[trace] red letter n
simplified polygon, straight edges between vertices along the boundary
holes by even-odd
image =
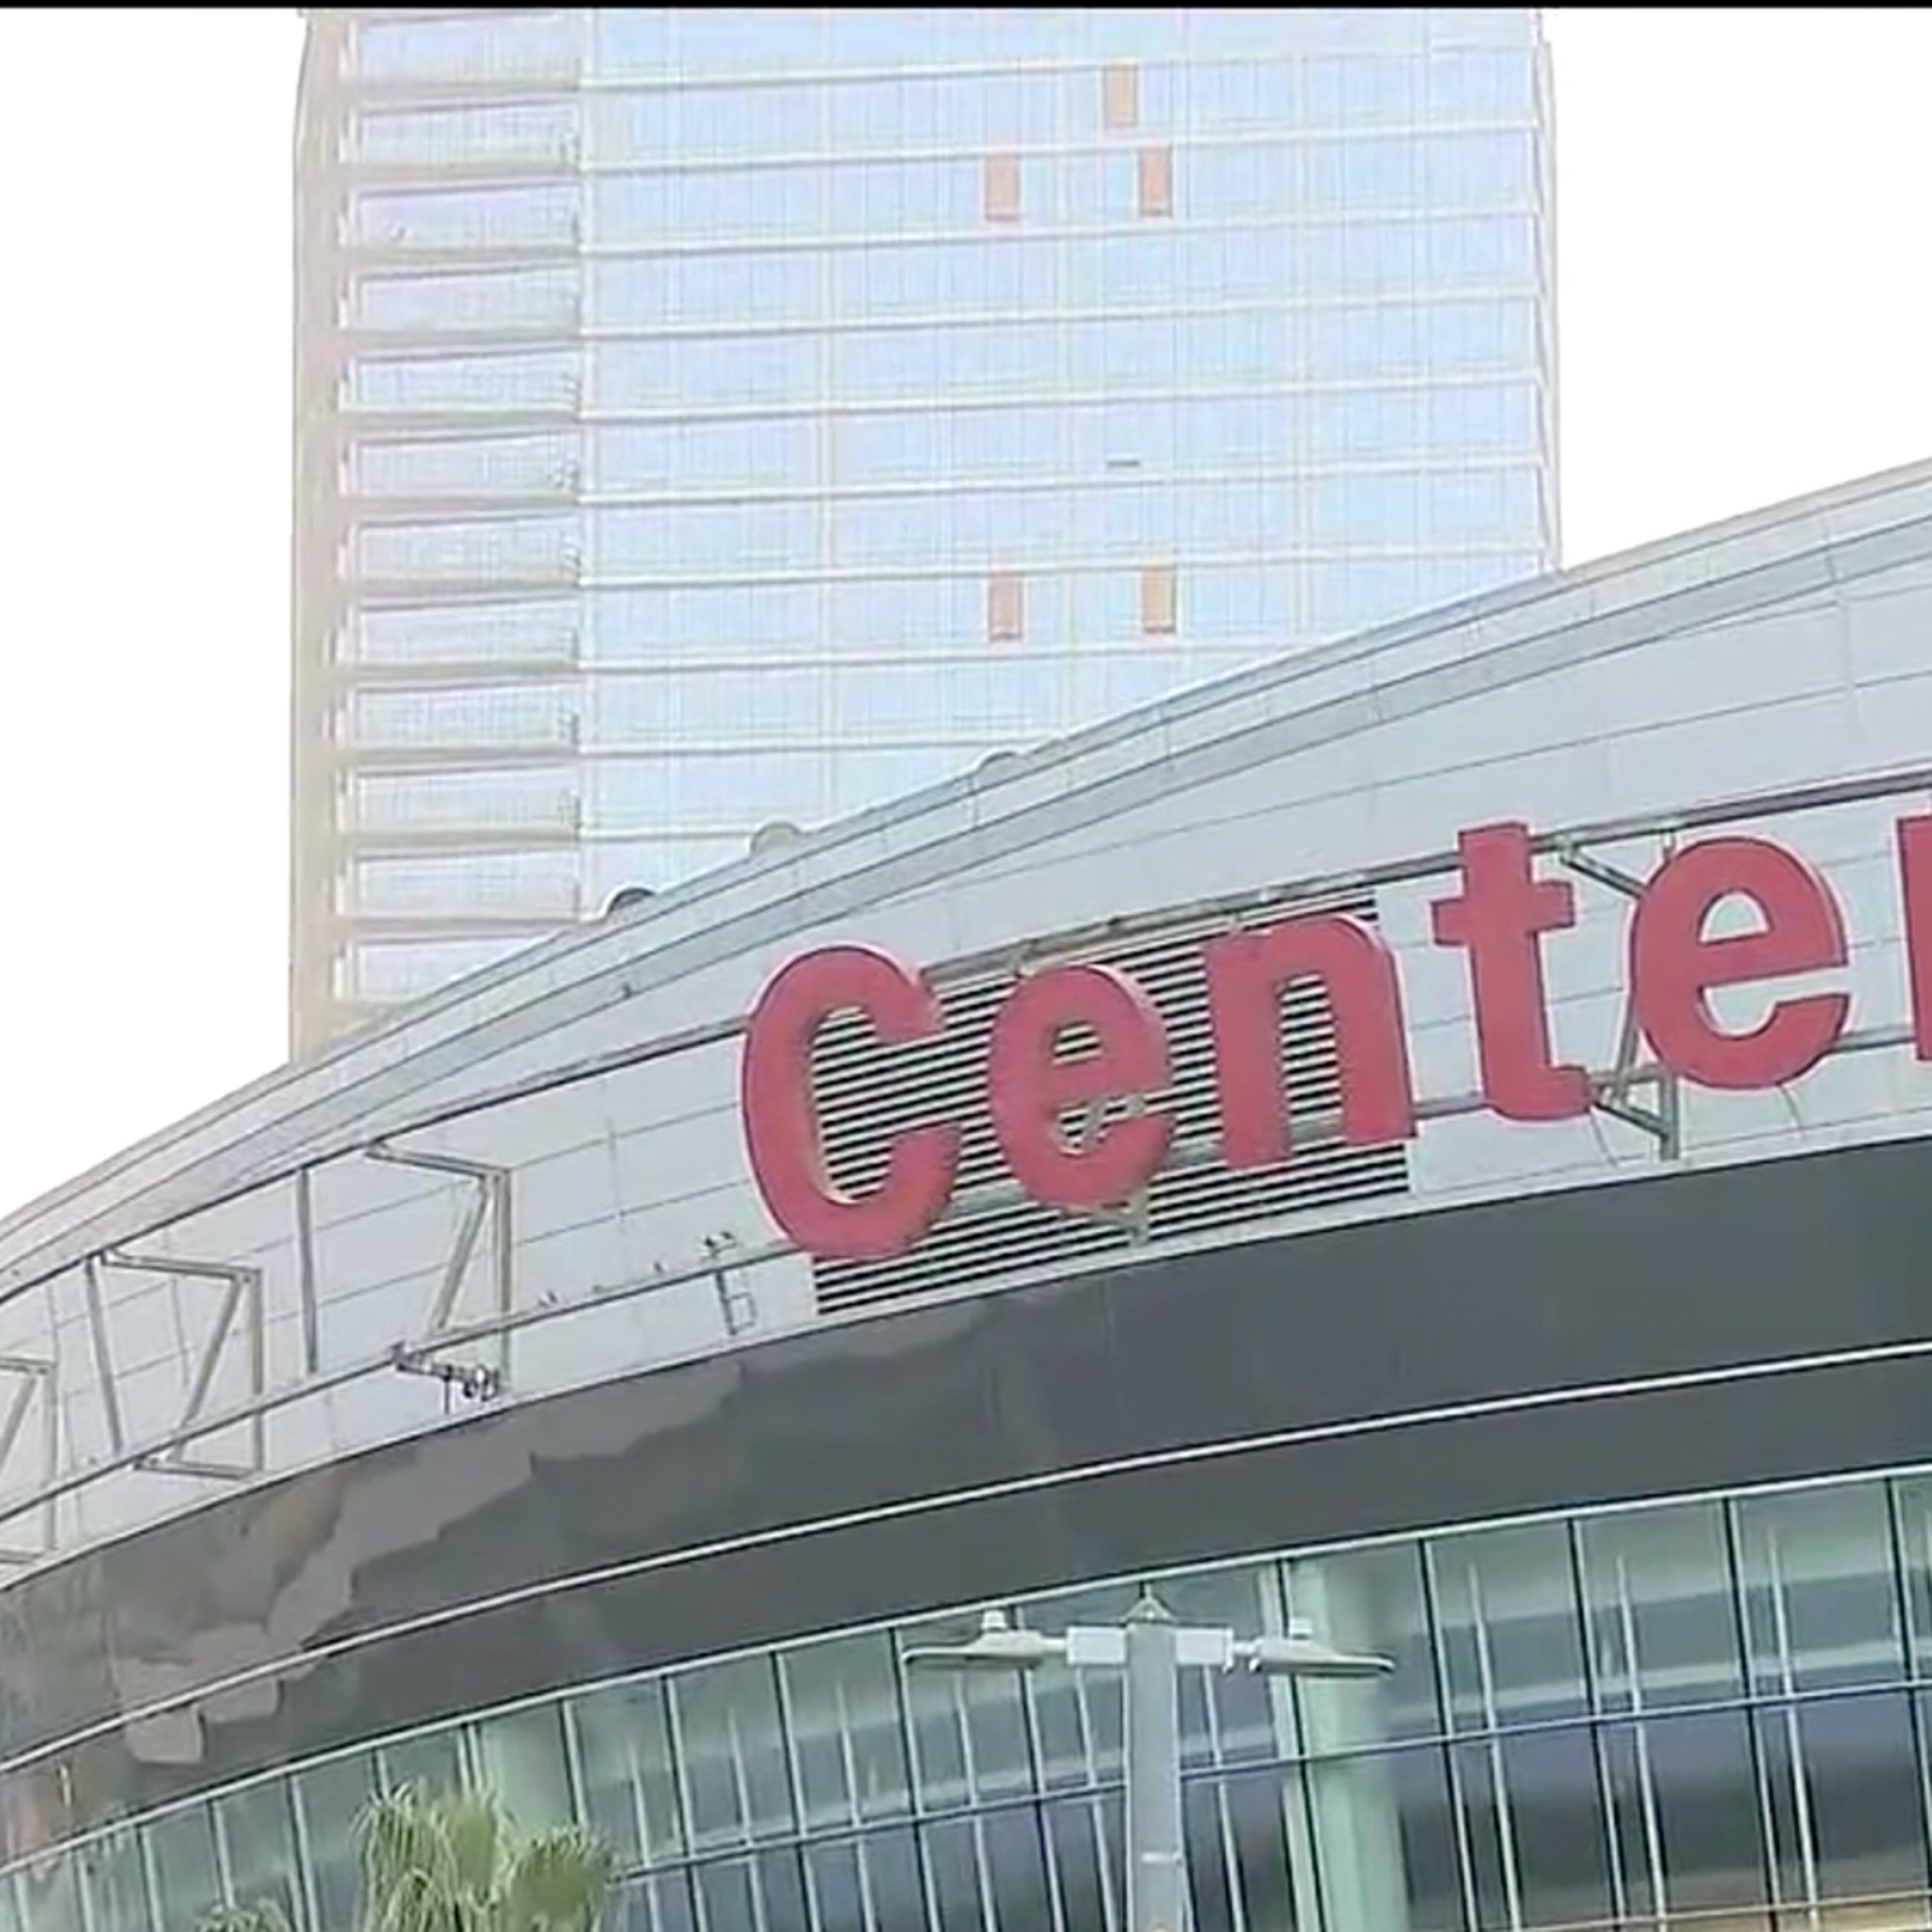
[[[1277,1165],[1289,1158],[1291,1138],[1283,1059],[1280,994],[1287,983],[1302,977],[1320,979],[1334,1021],[1341,1074],[1341,1137],[1352,1144],[1384,1144],[1414,1136],[1414,1107],[1395,960],[1377,934],[1346,916],[1296,918],[1258,931],[1236,933],[1213,941],[1206,948],[1207,977],[1224,1161],[1240,1170]]]

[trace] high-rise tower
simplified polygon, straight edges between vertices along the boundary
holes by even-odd
[[[736,857],[765,824],[823,821],[1235,666],[1534,572],[1556,561],[1550,79],[1535,9],[599,8],[311,12],[300,110],[292,1028],[297,1051],[601,908],[620,886],[662,887]]]

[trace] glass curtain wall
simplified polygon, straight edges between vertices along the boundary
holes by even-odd
[[[659,889],[740,856],[761,827],[832,820],[1223,672],[1550,568],[1557,557],[1548,75],[1535,9],[617,8],[451,14],[312,11],[305,82],[298,507],[295,979],[298,1046],[500,958],[633,884]]]
[[[1300,1685],[1200,1673],[1184,1683],[1186,1808],[1196,1932],[1505,1932],[1591,1926],[1923,1928],[1929,1911],[1926,1727],[1932,1695],[1932,1476],[1915,1475],[1649,1507],[1226,1566],[1158,1580],[1177,1616],[1263,1631],[1303,1617],[1332,1641],[1390,1655],[1396,1669],[1383,1683]],[[608,1837],[627,1873],[616,1927],[635,1932],[1120,1932],[1123,1715],[1117,1681],[1051,1668],[1031,1676],[908,1674],[900,1650],[972,1628],[977,1607],[915,1625],[847,1633],[582,1690],[289,1771],[48,1854],[0,1877],[4,1932],[185,1931],[223,1894],[279,1896],[305,1932],[334,1932],[353,1922],[352,1818],[371,1792],[406,1781],[479,1780],[500,1792],[525,1827],[575,1820]],[[1011,1606],[1017,1619],[1046,1629],[1121,1617],[1141,1588],[1136,1579]]]

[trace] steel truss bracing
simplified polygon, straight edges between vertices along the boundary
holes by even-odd
[[[729,1046],[745,1025],[735,1016],[597,1054],[422,1112],[371,1142],[321,1146],[182,1217],[13,1286],[0,1307],[44,1289],[51,1303],[50,1338],[71,1333],[62,1300],[77,1293],[92,1378],[64,1374],[58,1345],[0,1356],[0,1565],[41,1564],[75,1546],[59,1506],[96,1484],[138,1472],[235,1483],[271,1472],[269,1419],[375,1377],[426,1374],[471,1399],[515,1389],[513,1339],[528,1330],[683,1288],[708,1290],[715,1324],[708,1348],[730,1347],[760,1326],[757,1271],[798,1256],[791,1243],[720,1228],[617,1279],[581,1280],[567,1292],[535,1292],[525,1282],[517,1216],[518,1167],[414,1142],[434,1129],[486,1128],[525,1103]],[[330,1360],[323,1324],[335,1286],[317,1191],[375,1168],[430,1187],[453,1233],[418,1243],[399,1275],[430,1282],[429,1304],[386,1293],[394,1326],[381,1345]],[[1639,845],[1657,863],[1689,832],[1866,805],[1932,791],[1932,766],[1571,828],[1535,838],[1534,848],[1585,884],[1627,903],[1644,882],[1606,853]],[[132,1304],[108,1292],[109,1281],[128,1274],[212,1290],[213,1306],[196,1348],[182,1347],[175,1407],[157,1425],[138,1429],[127,1418],[120,1328]],[[1083,943],[1180,924],[1287,916],[1341,892],[1422,886],[1457,871],[1457,853],[1448,851],[1128,918],[1052,941],[1056,957],[1078,957]],[[1678,1083],[1646,1053],[1625,990],[1615,1039],[1590,1075],[1593,1112],[1638,1133],[1655,1159],[1673,1161],[1687,1152],[1687,1124]],[[195,1231],[212,1211],[270,1203],[287,1224],[277,1253],[282,1279],[254,1252],[222,1257],[198,1249]],[[1897,1049],[1912,1041],[1904,1019],[1846,1030],[1832,1050],[1836,1058]],[[931,969],[936,984],[1024,963],[1040,946],[994,948]],[[1421,1125],[1484,1112],[1482,1095],[1463,1091],[1418,1096]],[[961,1193],[950,1211],[969,1216],[1011,1201],[1015,1188],[1005,1182]],[[1213,1162],[1213,1142],[1199,1137],[1175,1141],[1169,1158],[1181,1165]],[[1295,1123],[1303,1144],[1335,1135],[1332,1117]],[[97,1448],[78,1445],[79,1404],[101,1423]],[[212,1454],[215,1441],[241,1442],[241,1453]]]
[[[231,1479],[259,1474],[266,1466],[266,1416],[258,1406],[268,1388],[265,1340],[266,1310],[261,1269],[245,1264],[108,1250],[90,1257],[82,1269],[90,1341],[108,1443],[116,1457],[130,1451],[103,1279],[110,1272],[218,1284],[222,1293],[199,1350],[176,1422],[164,1439],[141,1452],[136,1466],[152,1472],[204,1478]],[[189,1446],[215,1432],[201,1425],[230,1340],[240,1340],[244,1380],[243,1401],[252,1410],[239,1421],[246,1435],[246,1451],[240,1459],[189,1457]]]
[[[9,1527],[39,1524],[39,1541],[25,1544],[0,1542],[0,1565],[16,1567],[34,1563],[54,1553],[56,1542],[54,1502],[45,1493],[58,1473],[60,1408],[52,1357],[0,1356],[0,1387],[6,1408],[0,1418],[0,1472],[13,1467],[19,1455],[32,1456],[39,1474],[29,1478],[43,1499],[10,1513]]]
[[[1599,1111],[1653,1138],[1661,1158],[1674,1160],[1681,1151],[1681,1082],[1666,1068],[1643,1061],[1643,1041],[1636,1007],[1634,986],[1626,982],[1615,1055],[1607,1071],[1592,1079],[1592,1103]],[[1633,903],[1643,891],[1643,880],[1573,845],[1558,847],[1562,864],[1574,874]],[[1659,866],[1677,848],[1675,834],[1667,831],[1657,841]],[[1648,1106],[1631,1096],[1646,1091],[1653,1096]]]
[[[488,1285],[484,1320],[501,1322],[514,1307],[513,1175],[510,1170],[441,1153],[403,1149],[385,1141],[367,1149],[369,1158],[426,1173],[449,1174],[468,1183],[468,1196],[424,1327],[417,1336],[399,1339],[391,1349],[391,1365],[403,1373],[427,1373],[475,1397],[492,1396],[502,1391],[509,1367],[511,1331],[499,1325],[488,1339],[493,1360],[451,1361],[437,1353],[438,1343],[457,1326],[458,1307],[487,1226],[490,1238],[485,1273]]]

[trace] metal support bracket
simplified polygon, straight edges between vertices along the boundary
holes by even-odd
[[[1625,985],[1615,1056],[1607,1072],[1591,1077],[1591,1105],[1602,1113],[1645,1134],[1655,1143],[1659,1160],[1676,1160],[1682,1152],[1682,1118],[1680,1082],[1674,1073],[1646,1058],[1636,1008],[1634,986]],[[1645,882],[1604,860],[1591,857],[1575,842],[1566,841],[1557,847],[1559,861],[1571,873],[1633,903],[1643,892]],[[1675,846],[1673,834],[1664,833],[1662,857],[1667,859]],[[1639,1090],[1649,1090],[1654,1103],[1646,1106],[1631,1096]]]
[[[266,1466],[266,1414],[258,1407],[244,1424],[247,1451],[240,1460],[192,1457],[188,1453],[207,1407],[227,1345],[239,1324],[242,1341],[246,1404],[258,1404],[267,1390],[266,1313],[262,1270],[249,1265],[108,1250],[90,1257],[83,1272],[89,1328],[109,1449],[115,1457],[127,1453],[127,1435],[101,1277],[108,1269],[178,1280],[204,1280],[220,1285],[223,1292],[192,1374],[182,1407],[168,1431],[169,1446],[137,1459],[135,1466],[152,1473],[236,1481],[259,1474]]]
[[[727,1232],[705,1237],[702,1245],[711,1265],[711,1277],[719,1309],[727,1337],[738,1338],[758,1324],[758,1311],[755,1291],[735,1282],[730,1269],[739,1247],[737,1237]]]
[[[0,1418],[0,1472],[10,1467],[16,1451],[28,1438],[28,1428],[37,1398],[40,1406],[38,1437],[42,1471],[32,1488],[42,1491],[57,1478],[59,1448],[59,1407],[55,1361],[46,1357],[0,1356],[0,1389],[10,1385]],[[57,1548],[58,1538],[54,1503],[50,1498],[40,1505],[41,1540],[38,1545],[0,1545],[0,1567],[23,1567],[42,1560]]]
[[[364,1150],[368,1158],[422,1172],[453,1176],[468,1183],[470,1191],[423,1329],[415,1339],[397,1341],[391,1361],[400,1373],[432,1373],[471,1395],[495,1395],[506,1386],[509,1375],[511,1337],[507,1328],[495,1336],[493,1361],[447,1364],[453,1374],[442,1375],[439,1339],[460,1324],[455,1317],[486,1232],[490,1236],[485,1264],[488,1317],[501,1321],[512,1313],[515,1302],[513,1170],[441,1152],[400,1148],[380,1141]]]
[[[1124,1234],[1131,1245],[1142,1245],[1151,1235],[1151,1206],[1149,1190],[1143,1185],[1119,1203],[1100,1208],[1076,1210],[1076,1217]],[[1077,1135],[1082,1146],[1091,1144],[1106,1124],[1107,1101],[1091,1101],[1082,1108],[1077,1118]],[[1127,1115],[1138,1116],[1147,1111],[1143,1096],[1127,1096]]]

